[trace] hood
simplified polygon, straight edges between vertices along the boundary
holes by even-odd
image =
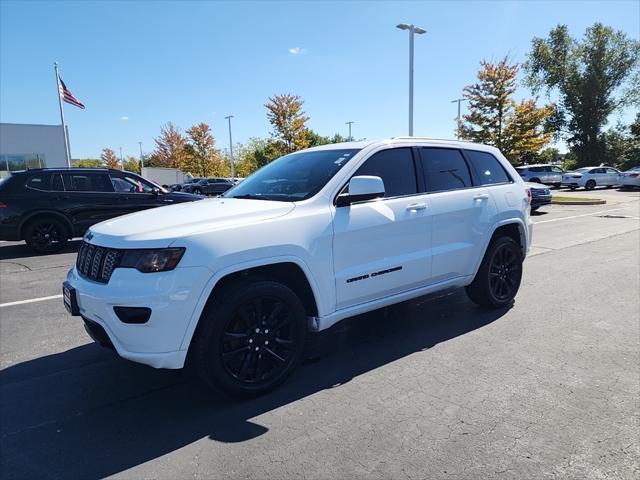
[[[95,244],[115,248],[145,248],[166,247],[179,238],[202,232],[219,230],[268,220],[288,214],[296,207],[293,202],[281,202],[261,200],[224,198],[215,198],[156,208],[119,217],[92,226],[85,237]]]

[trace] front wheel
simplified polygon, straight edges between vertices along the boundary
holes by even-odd
[[[466,292],[472,301],[484,308],[503,308],[511,303],[519,290],[522,274],[522,253],[519,245],[511,237],[498,237],[492,241],[485,255],[478,271],[472,283],[466,287]]]
[[[193,190],[194,195],[195,194],[202,195],[203,193],[201,189],[197,189],[197,188]]]
[[[24,239],[29,248],[40,254],[56,253],[64,248],[67,244],[69,235],[66,226],[59,220],[55,218],[44,218],[38,218],[32,221],[26,226]]]
[[[593,180],[588,180],[585,185],[585,190],[593,190],[596,186],[596,182]]]
[[[306,315],[302,303],[292,290],[280,283],[267,280],[249,280],[245,283],[235,285],[220,292],[217,299],[206,309],[201,320],[203,324],[195,341],[195,360],[199,375],[204,382],[233,396],[256,396],[271,390],[286,380],[301,360],[307,335]]]

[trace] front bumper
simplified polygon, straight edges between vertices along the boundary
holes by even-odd
[[[188,346],[181,347],[188,326],[194,317],[201,313],[195,310],[204,288],[213,273],[205,267],[193,267],[177,268],[170,272],[142,273],[132,268],[116,268],[108,284],[99,283],[83,278],[74,267],[67,275],[67,283],[75,289],[79,313],[88,324],[87,328],[92,338],[104,345],[110,343],[121,357],[157,368],[168,368],[175,369],[184,367]],[[142,324],[123,323],[113,310],[115,306],[136,307],[146,307],[152,310],[148,321]],[[108,343],[103,336],[96,338],[96,332],[102,329],[108,338]],[[93,326],[89,322],[95,323],[99,328],[88,328]]]

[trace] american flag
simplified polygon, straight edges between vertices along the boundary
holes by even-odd
[[[74,96],[68,89],[60,77],[58,77],[60,83],[59,88],[59,93],[62,99],[62,100],[79,108],[85,109],[85,105],[83,104],[77,99]]]

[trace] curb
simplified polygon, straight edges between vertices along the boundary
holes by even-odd
[[[576,205],[597,205],[606,204],[606,200],[598,199],[596,199],[588,201],[583,201],[555,202],[554,203],[553,198],[551,204],[558,205],[569,205],[567,206]]]

